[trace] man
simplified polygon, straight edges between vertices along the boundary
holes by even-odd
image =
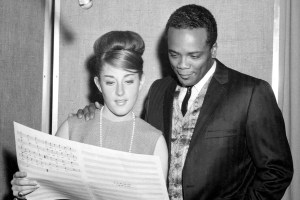
[[[166,32],[169,60],[177,78],[167,77],[154,82],[151,87],[147,99],[145,120],[163,132],[168,143],[169,155],[169,166],[168,189],[171,200],[219,200],[223,199],[238,200],[274,200],[281,199],[292,178],[293,172],[292,158],[285,132],[283,117],[278,107],[271,88],[267,82],[251,77],[228,68],[216,59],[217,43],[217,26],[213,16],[206,8],[196,5],[187,5],[176,10],[170,17],[166,26]]]

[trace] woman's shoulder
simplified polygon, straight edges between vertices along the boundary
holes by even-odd
[[[135,143],[137,147],[137,149],[139,149],[145,154],[153,155],[158,139],[162,136],[162,132],[151,125],[140,118],[136,118],[136,128]]]
[[[142,119],[137,117],[136,119],[136,123],[137,129],[141,129],[144,132],[153,133],[158,135],[158,136],[162,135],[162,132]]]

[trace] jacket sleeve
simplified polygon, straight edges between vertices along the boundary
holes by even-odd
[[[281,199],[290,183],[293,175],[293,168],[292,157],[286,135],[284,122],[282,114],[278,106],[272,90],[268,83],[260,80],[257,83],[254,88],[249,106],[246,127],[246,136],[248,149],[251,155],[256,171],[253,182],[248,186],[247,196],[249,200],[277,200]]]
[[[144,103],[144,106],[142,118],[147,122],[149,123],[149,114],[150,100],[152,95],[150,94],[152,93],[155,82],[150,86],[150,87]]]

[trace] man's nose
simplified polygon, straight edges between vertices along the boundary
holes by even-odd
[[[187,62],[187,59],[184,57],[183,57],[179,60],[178,67],[178,68],[183,69],[190,68],[190,66]]]
[[[119,83],[117,84],[116,93],[119,97],[120,96],[124,95],[124,85],[121,83]]]

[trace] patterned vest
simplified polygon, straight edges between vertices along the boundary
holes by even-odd
[[[170,166],[168,178],[169,184],[169,194],[170,200],[183,200],[182,187],[182,171],[184,166],[185,160],[189,147],[190,141],[192,137],[194,130],[203,102],[208,86],[210,82],[211,77],[204,85],[197,97],[193,103],[187,111],[187,112],[183,118],[178,100],[180,90],[180,86],[176,87],[173,104],[172,125],[171,147]]]

